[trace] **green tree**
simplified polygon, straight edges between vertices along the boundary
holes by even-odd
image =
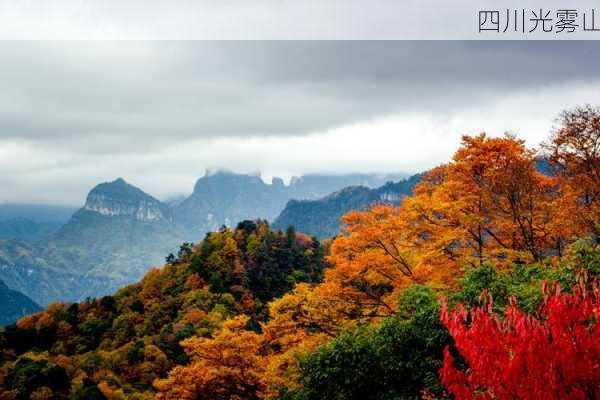
[[[397,314],[385,320],[381,326],[375,328],[363,327],[353,332],[344,333],[332,342],[306,357],[301,364],[303,388],[299,393],[288,395],[293,398],[307,400],[317,399],[330,400],[389,399],[416,398],[425,391],[437,394],[441,393],[441,385],[438,378],[438,370],[442,365],[443,349],[449,342],[449,335],[439,320],[439,303],[433,290],[426,286],[414,285],[405,292],[399,302]]]

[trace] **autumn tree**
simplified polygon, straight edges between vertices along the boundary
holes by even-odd
[[[399,289],[408,286],[415,277],[412,262],[411,250],[406,244],[408,239],[404,234],[405,220],[402,215],[402,209],[389,205],[377,205],[366,211],[353,211],[343,217],[344,233],[333,241],[329,260],[334,267],[325,271],[324,283],[317,289],[321,297],[335,307],[343,304],[350,319],[369,320],[386,317],[394,313],[396,297]]]

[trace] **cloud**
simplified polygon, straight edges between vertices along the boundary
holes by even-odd
[[[383,172],[418,171],[448,160],[463,133],[516,131],[535,145],[546,134],[560,110],[582,103],[600,103],[600,70],[596,69],[600,56],[600,44],[592,42],[321,42],[0,42],[0,155],[0,185],[11,190],[0,192],[0,201],[18,201],[81,204],[88,189],[98,182],[122,176],[159,197],[190,191],[195,179],[208,167],[222,167],[240,171],[263,171],[267,176],[319,172]]]

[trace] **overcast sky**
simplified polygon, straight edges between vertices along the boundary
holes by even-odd
[[[261,172],[267,181],[274,175],[286,178],[303,173],[390,172],[418,172],[447,161],[459,144],[461,134],[514,132],[536,147],[547,136],[561,110],[585,103],[600,104],[600,42],[317,42],[0,42],[0,201],[81,205],[89,189],[100,182],[122,177],[159,198],[188,193],[206,168],[225,168],[240,172]]]

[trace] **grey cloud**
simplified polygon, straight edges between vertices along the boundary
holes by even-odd
[[[587,42],[484,43],[466,42],[130,42],[123,43],[69,42],[51,43],[0,43],[0,79],[3,83],[0,95],[0,138],[15,138],[46,142],[84,152],[126,151],[131,142],[138,143],[137,151],[150,150],[171,141],[203,137],[241,137],[283,135],[304,135],[346,124],[399,112],[416,111],[424,108],[445,111],[498,96],[500,90],[526,90],[538,86],[598,78],[599,44]]]
[[[154,194],[186,193],[205,167],[223,167],[246,171],[261,169],[273,174],[325,170],[332,172],[402,172],[445,161],[443,148],[454,144],[455,129],[482,129],[531,128],[540,137],[547,121],[564,108],[596,99],[600,82],[600,42],[348,42],[323,41],[265,42],[0,42],[0,187],[10,189],[0,194],[0,201],[46,201],[78,204],[93,184],[120,176],[142,183]],[[400,152],[391,151],[384,157],[399,159],[383,163],[380,156],[362,150],[381,126],[369,123],[390,117],[404,130],[379,135],[383,150],[395,146]],[[513,115],[505,115],[508,97],[513,104],[532,104],[533,112],[512,109]],[[410,153],[413,147],[426,154],[419,158]],[[535,98],[546,93],[552,94],[545,102]],[[437,135],[436,143],[421,143]],[[561,98],[563,88],[569,92],[569,98]],[[325,151],[315,151],[318,146],[326,146]],[[370,147],[372,153],[381,149]]]

